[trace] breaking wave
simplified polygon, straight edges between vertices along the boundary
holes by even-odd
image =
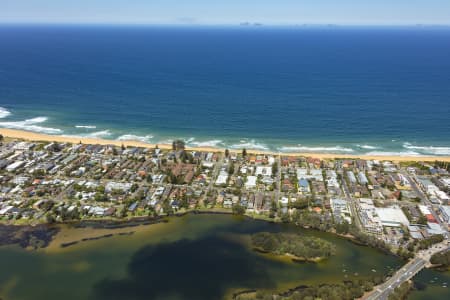
[[[84,135],[86,137],[95,138],[108,137],[112,135],[112,133],[108,130],[102,130],[104,131],[100,131],[91,133]]]
[[[59,134],[63,132],[61,129],[41,126],[36,124],[40,124],[45,122],[49,119],[46,117],[38,117],[30,119],[29,119],[22,121],[16,121],[0,122],[0,127],[3,127],[13,129],[23,130],[36,132],[48,134]]]
[[[121,136],[120,136],[116,139],[122,141],[137,141],[146,143],[150,143],[150,140],[154,137],[151,135],[140,136],[136,135],[126,134]]]
[[[406,149],[420,151],[420,152],[425,154],[440,155],[450,155],[450,147],[430,146],[416,146],[409,143],[404,143],[403,146]]]
[[[76,125],[75,128],[79,128],[90,129],[94,129],[98,128],[94,125]]]
[[[7,117],[7,116],[11,115],[11,112],[6,109],[2,107],[0,107],[0,119],[3,118]]]
[[[417,152],[411,151],[389,152],[391,151],[374,151],[370,152],[364,154],[366,155],[373,156],[423,156],[423,155]]]
[[[242,149],[244,148],[252,150],[269,150],[269,148],[265,145],[257,142],[253,140],[247,141],[241,140],[241,143],[239,144],[234,144],[229,147],[232,149]]]
[[[84,134],[68,134],[64,135],[65,137],[78,138],[91,138],[95,139],[102,138],[107,138],[111,136],[113,134],[108,130],[102,130],[104,131],[100,131]]]
[[[350,148],[340,147],[342,146],[326,147],[310,147],[298,145],[299,146],[287,146],[281,147],[280,146],[279,151],[284,152],[344,152],[349,153],[354,152],[354,150]]]
[[[369,145],[363,144],[365,145],[359,145],[359,144],[356,146],[362,149],[371,150],[379,149],[379,147]]]
[[[217,147],[223,144],[223,141],[221,140],[212,140],[208,141],[199,142],[193,141],[188,144],[195,147]]]

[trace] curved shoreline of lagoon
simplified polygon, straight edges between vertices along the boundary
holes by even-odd
[[[128,260],[134,257],[133,253],[146,248],[159,247],[171,249],[170,245],[175,244],[181,247],[187,246],[200,240],[204,248],[210,245],[222,245],[224,249],[243,246],[239,251],[244,250],[240,254],[251,261],[255,260],[269,266],[270,273],[278,279],[276,286],[262,290],[289,295],[297,290],[323,283],[337,283],[343,280],[361,279],[388,273],[404,263],[394,255],[357,243],[348,237],[326,232],[303,228],[290,224],[270,222],[245,216],[236,216],[229,214],[201,212],[191,212],[185,214],[158,219],[150,223],[147,219],[112,222],[87,221],[78,226],[74,224],[56,224],[60,229],[47,247],[33,251],[15,246],[0,247],[1,258],[0,262],[12,254],[15,258],[26,257],[25,261],[44,261],[44,265],[38,262],[41,267],[55,271],[56,264],[63,264],[61,278],[77,278],[86,272],[94,271],[100,268],[95,261],[102,253],[117,260],[117,255],[121,255],[119,268],[111,266],[101,256],[99,264],[119,277],[126,277]],[[336,244],[338,250],[336,255],[318,262],[296,262],[289,258],[254,252],[249,242],[251,233],[260,231],[295,233],[322,238]],[[224,291],[224,299],[237,298],[261,289],[256,286],[243,286],[237,285]],[[447,290],[434,283],[424,282],[430,286],[430,290],[414,291],[410,294],[413,299],[425,299],[433,292],[439,289],[439,295],[445,294]],[[418,280],[423,284],[423,277],[429,278],[434,275],[444,279],[446,274],[439,274],[432,270],[425,270]],[[0,272],[0,286],[10,287],[16,285],[15,281],[5,280],[5,273]],[[0,297],[6,297],[5,290],[0,287]],[[361,261],[361,268],[354,268],[357,261]],[[216,265],[218,257],[213,257],[211,263]],[[376,258],[377,265],[371,265],[372,258]],[[62,247],[61,244],[75,242],[67,247]],[[88,296],[90,288],[84,289],[84,294]],[[313,277],[308,276],[309,272],[315,272]],[[331,268],[332,277],[327,275]],[[90,287],[92,280],[85,283]],[[178,268],[182,261],[172,268]],[[6,298],[14,300],[14,296]],[[290,276],[283,275],[286,271]],[[208,243],[203,242],[206,237]],[[120,226],[111,226],[112,223]],[[210,236],[220,237],[215,239]]]
[[[293,225],[274,223],[221,214],[188,214],[181,217],[170,217],[169,222],[118,229],[96,229],[92,230],[64,225],[47,248],[36,251],[30,251],[14,247],[0,247],[0,261],[4,267],[0,273],[0,285],[8,283],[8,278],[21,278],[18,284],[7,293],[0,289],[0,296],[13,300],[34,293],[47,299],[56,299],[61,295],[57,289],[46,294],[39,288],[51,282],[56,282],[61,289],[67,288],[76,280],[80,280],[79,299],[91,299],[93,292],[96,299],[103,299],[105,293],[117,284],[126,289],[129,283],[128,278],[134,278],[137,272],[144,272],[146,277],[155,279],[156,274],[165,278],[165,270],[176,278],[188,271],[193,280],[189,285],[202,282],[202,286],[208,282],[224,295],[248,289],[264,289],[282,292],[299,286],[325,282],[340,282],[343,277],[354,278],[362,278],[373,275],[373,268],[382,275],[388,265],[393,269],[402,264],[398,258],[368,247],[356,245],[332,234],[299,228]],[[243,244],[250,234],[261,231],[282,232],[298,232],[307,236],[318,236],[337,245],[337,254],[327,260],[311,264],[301,264],[262,257]],[[90,239],[65,248],[60,247],[62,240],[79,240]],[[198,295],[197,299],[216,299],[210,290],[203,295]],[[112,237],[100,239],[91,239],[92,237],[115,233]],[[227,275],[227,279],[215,278],[217,270]],[[108,284],[102,289],[98,290],[98,284],[106,279]],[[187,286],[179,287],[185,294],[191,292]],[[118,235],[121,231],[135,232],[129,235]],[[114,284],[107,278],[115,278]],[[15,269],[10,265],[15,261]],[[246,276],[241,278],[240,271]],[[143,263],[144,269],[138,268]],[[140,262],[136,266],[133,261]]]

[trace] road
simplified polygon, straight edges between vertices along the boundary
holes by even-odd
[[[406,265],[396,273],[388,280],[384,283],[376,287],[374,291],[365,299],[367,300],[384,299],[388,299],[389,294],[393,292],[393,290],[399,286],[404,282],[409,280],[416,275],[419,271],[423,269],[427,263],[424,259],[417,257]]]
[[[342,179],[341,181],[342,187],[344,191],[346,198],[347,202],[349,203],[350,207],[353,217],[355,224],[359,229],[363,229],[361,223],[361,222],[357,213],[356,205],[355,200],[351,195],[348,188],[347,184],[345,180],[344,175],[342,175]]]
[[[442,243],[435,245],[428,250],[424,250],[418,253],[415,258],[406,264],[384,283],[374,288],[374,291],[364,298],[366,300],[383,300],[388,299],[389,295],[399,286],[403,283],[411,279],[425,267],[429,262],[429,260],[433,254],[441,251],[450,249],[448,246],[447,241],[442,242]]]
[[[224,155],[220,154],[220,158],[219,159],[215,164],[214,168],[211,175],[211,179],[210,183],[208,187],[208,191],[212,191],[212,190],[214,186],[215,179],[216,179],[223,164],[224,160]]]
[[[276,203],[279,203],[281,190],[281,171],[282,167],[281,162],[281,153],[278,153],[278,155],[276,159],[277,167],[278,165],[278,170],[276,175],[274,174],[272,175],[276,176],[276,183],[277,185],[275,193],[275,199]]]
[[[430,249],[424,250],[418,253],[415,258],[408,263],[398,271],[388,280],[384,283],[376,287],[372,293],[363,299],[369,300],[382,299],[388,299],[389,294],[393,292],[393,290],[404,282],[408,281],[424,268],[429,262],[429,260],[433,254],[445,250],[449,251],[447,240],[441,243],[433,246]],[[416,185],[416,178],[411,177],[409,174],[404,171],[402,173],[410,182],[412,188],[419,197],[422,203],[432,208],[431,211],[440,226],[446,233],[446,237],[448,240],[449,235],[447,226],[443,225],[440,219],[437,215],[432,204],[424,192]]]
[[[446,239],[450,238],[447,225],[442,223],[441,220],[435,211],[434,206],[428,198],[423,192],[417,185],[416,182],[416,178],[411,177],[408,173],[404,172],[401,173],[407,178],[410,183],[412,188],[414,191],[419,197],[424,205],[431,207],[431,212],[436,220],[440,226],[445,232]]]

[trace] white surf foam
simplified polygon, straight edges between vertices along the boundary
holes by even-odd
[[[372,150],[379,149],[379,147],[369,145],[363,144],[365,145],[359,145],[359,144],[356,146],[362,149]]]
[[[194,142],[192,142],[188,143],[192,146],[197,147],[216,147],[220,145],[224,141],[220,140],[211,140],[209,141],[205,141],[199,142],[201,141]]]
[[[287,146],[281,147],[278,149],[282,152],[345,152],[347,153],[354,152],[354,150],[350,148],[340,147],[342,146],[324,147],[310,147],[299,145],[297,146]]]
[[[0,127],[3,127],[13,129],[23,130],[36,132],[48,134],[59,134],[63,132],[61,129],[41,126],[36,124],[38,124],[43,123],[47,121],[48,117],[38,117],[30,119],[29,119],[22,121],[18,121],[0,122]]]
[[[151,135],[140,136],[136,135],[126,134],[127,135],[123,135],[117,138],[117,140],[124,141],[137,141],[146,143],[150,143],[150,140],[154,137]]]
[[[100,131],[89,133],[71,134],[67,134],[63,135],[64,137],[79,138],[106,138],[112,135],[112,133],[108,130],[102,130],[104,131]]]
[[[11,112],[6,109],[7,108],[0,107],[0,118],[5,118],[10,115],[11,115]]]
[[[90,129],[94,129],[98,128],[94,125],[76,125],[75,128],[79,128]]]
[[[167,139],[165,140],[160,140],[155,144],[170,145],[173,143],[174,139]]]
[[[260,143],[258,143],[254,140],[250,140],[250,141],[241,142],[240,144],[234,144],[229,147],[232,149],[244,149],[242,148],[253,150],[266,150],[270,149],[265,145]]]
[[[410,143],[405,143],[404,142],[403,147],[410,150],[415,150],[425,154],[440,155],[450,155],[450,147],[434,146],[417,146],[413,145]]]
[[[112,133],[108,130],[102,130],[104,131],[99,131],[91,133],[84,135],[85,137],[96,138],[108,137],[112,135]]]
[[[371,152],[366,153],[363,155],[376,156],[423,156],[423,155],[417,152],[411,151],[402,151],[398,152],[388,151],[373,151]]]

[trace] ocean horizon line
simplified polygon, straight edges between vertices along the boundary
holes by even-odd
[[[17,22],[0,21],[0,27],[5,26],[19,27],[23,26],[52,27],[127,27],[131,28],[135,27],[162,28],[219,28],[252,29],[250,28],[258,29],[269,28],[278,29],[322,29],[326,28],[347,29],[345,28],[354,29],[358,28],[367,29],[378,29],[376,28],[385,29],[421,29],[440,29],[450,29],[450,23],[435,23],[437,24],[427,23],[383,24],[373,24],[369,23],[365,24],[325,23],[303,23],[281,24],[275,24],[255,22],[248,22],[244,21],[240,23],[159,23],[148,23],[144,22],[140,23],[124,22],[41,22],[37,21]]]

